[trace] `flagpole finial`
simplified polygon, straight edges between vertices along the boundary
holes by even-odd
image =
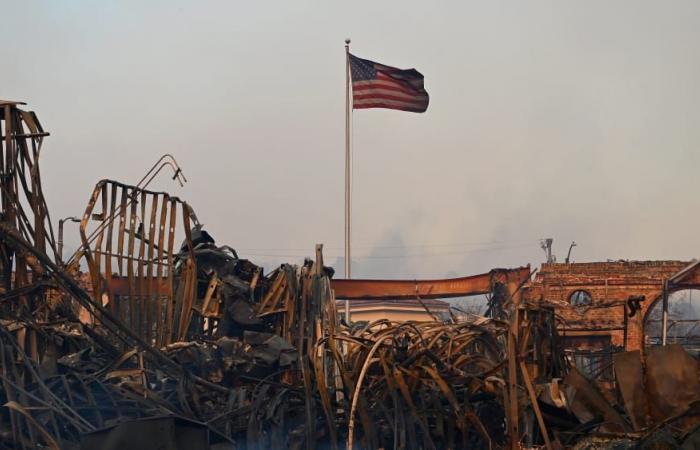
[[[345,41],[346,46],[349,46],[350,42],[351,44],[351,40],[350,38],[346,38]]]

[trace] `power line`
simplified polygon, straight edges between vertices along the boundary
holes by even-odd
[[[399,249],[420,248],[443,247],[451,247],[455,248],[464,247],[473,247],[490,246],[494,245],[499,246],[503,245],[508,246],[515,245],[530,246],[538,240],[528,240],[530,241],[513,242],[497,241],[481,242],[459,243],[449,243],[439,244],[435,243],[429,244],[397,245],[354,245],[353,248],[376,249]],[[307,251],[310,247],[297,248],[291,247],[236,247],[236,251]],[[345,247],[324,245],[324,249],[337,250],[341,250]]]
[[[530,247],[532,243],[527,244],[504,246],[488,247],[470,250],[449,252],[410,254],[400,255],[355,255],[352,259],[393,259],[416,258],[438,257],[447,256],[457,256],[475,253],[490,251],[508,250],[518,248]],[[246,253],[239,250],[241,256],[273,257],[294,258],[302,258],[310,255],[310,253],[281,254],[279,253]],[[329,253],[325,255],[327,258],[342,257],[342,254],[337,254]]]

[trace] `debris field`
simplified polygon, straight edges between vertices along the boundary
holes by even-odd
[[[18,102],[0,101],[0,403],[0,449],[107,449],[304,449],[693,448],[700,443],[700,369],[695,355],[681,344],[666,342],[668,294],[700,285],[700,270],[691,262],[647,263],[545,264],[535,277],[529,267],[495,269],[485,274],[449,280],[336,280],[332,268],[324,265],[322,244],[309,251],[314,255],[299,265],[285,264],[268,273],[255,263],[239,257],[234,247],[219,244],[203,227],[190,204],[167,193],[148,190],[149,183],[165,169],[180,183],[187,181],[173,157],[166,154],[136,186],[103,179],[93,189],[80,223],[81,249],[65,260],[61,257],[41,182],[39,158],[47,134],[35,114]],[[484,316],[439,317],[419,322],[376,321],[347,323],[336,301],[344,299],[410,299],[430,310],[423,300],[486,294],[489,308]],[[644,319],[658,297],[665,304],[663,345],[645,345]],[[580,362],[594,360],[572,352],[584,347],[607,361],[594,374]],[[592,302],[572,306],[566,298],[578,289],[590,293]]]

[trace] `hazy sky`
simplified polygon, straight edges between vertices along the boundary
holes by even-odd
[[[432,101],[425,115],[378,109],[354,112],[354,274],[366,277],[441,277],[542,262],[538,238],[554,237],[556,255],[563,261],[570,240],[577,241],[573,260],[692,258],[698,255],[699,202],[695,181],[700,159],[700,1],[684,1],[342,2],[65,1],[43,2],[1,0],[0,98],[27,101],[49,132],[42,155],[44,186],[53,219],[82,213],[95,182],[105,177],[135,183],[162,153],[174,153],[190,182],[181,190],[165,175],[152,186],[186,198],[217,242],[238,248],[241,255],[270,267],[283,261],[298,262],[319,242],[326,244],[326,262],[339,263],[343,245],[344,37],[352,37],[352,52],[361,57],[422,72]],[[77,228],[67,227],[67,247],[77,244]]]

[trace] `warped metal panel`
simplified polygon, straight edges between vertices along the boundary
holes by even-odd
[[[661,421],[667,418],[685,411],[689,405],[700,397],[700,381],[698,377],[699,369],[698,361],[688,354],[683,347],[678,344],[648,348],[646,358],[646,391],[648,396],[650,416],[656,421]]]
[[[110,180],[102,180],[96,186],[81,221],[80,232],[84,255],[87,261],[93,288],[93,298],[104,305],[127,326],[148,342],[161,346],[183,338],[190,320],[196,287],[196,268],[190,257],[177,269],[178,273],[175,278],[176,233],[178,241],[184,239],[187,248],[192,251],[190,232],[190,207],[184,202],[163,192],[148,191]]]
[[[630,418],[635,431],[639,430],[647,425],[646,421],[648,406],[643,383],[644,380],[642,363],[640,350],[616,353],[613,355],[614,369],[618,384],[624,403],[625,408]]]

